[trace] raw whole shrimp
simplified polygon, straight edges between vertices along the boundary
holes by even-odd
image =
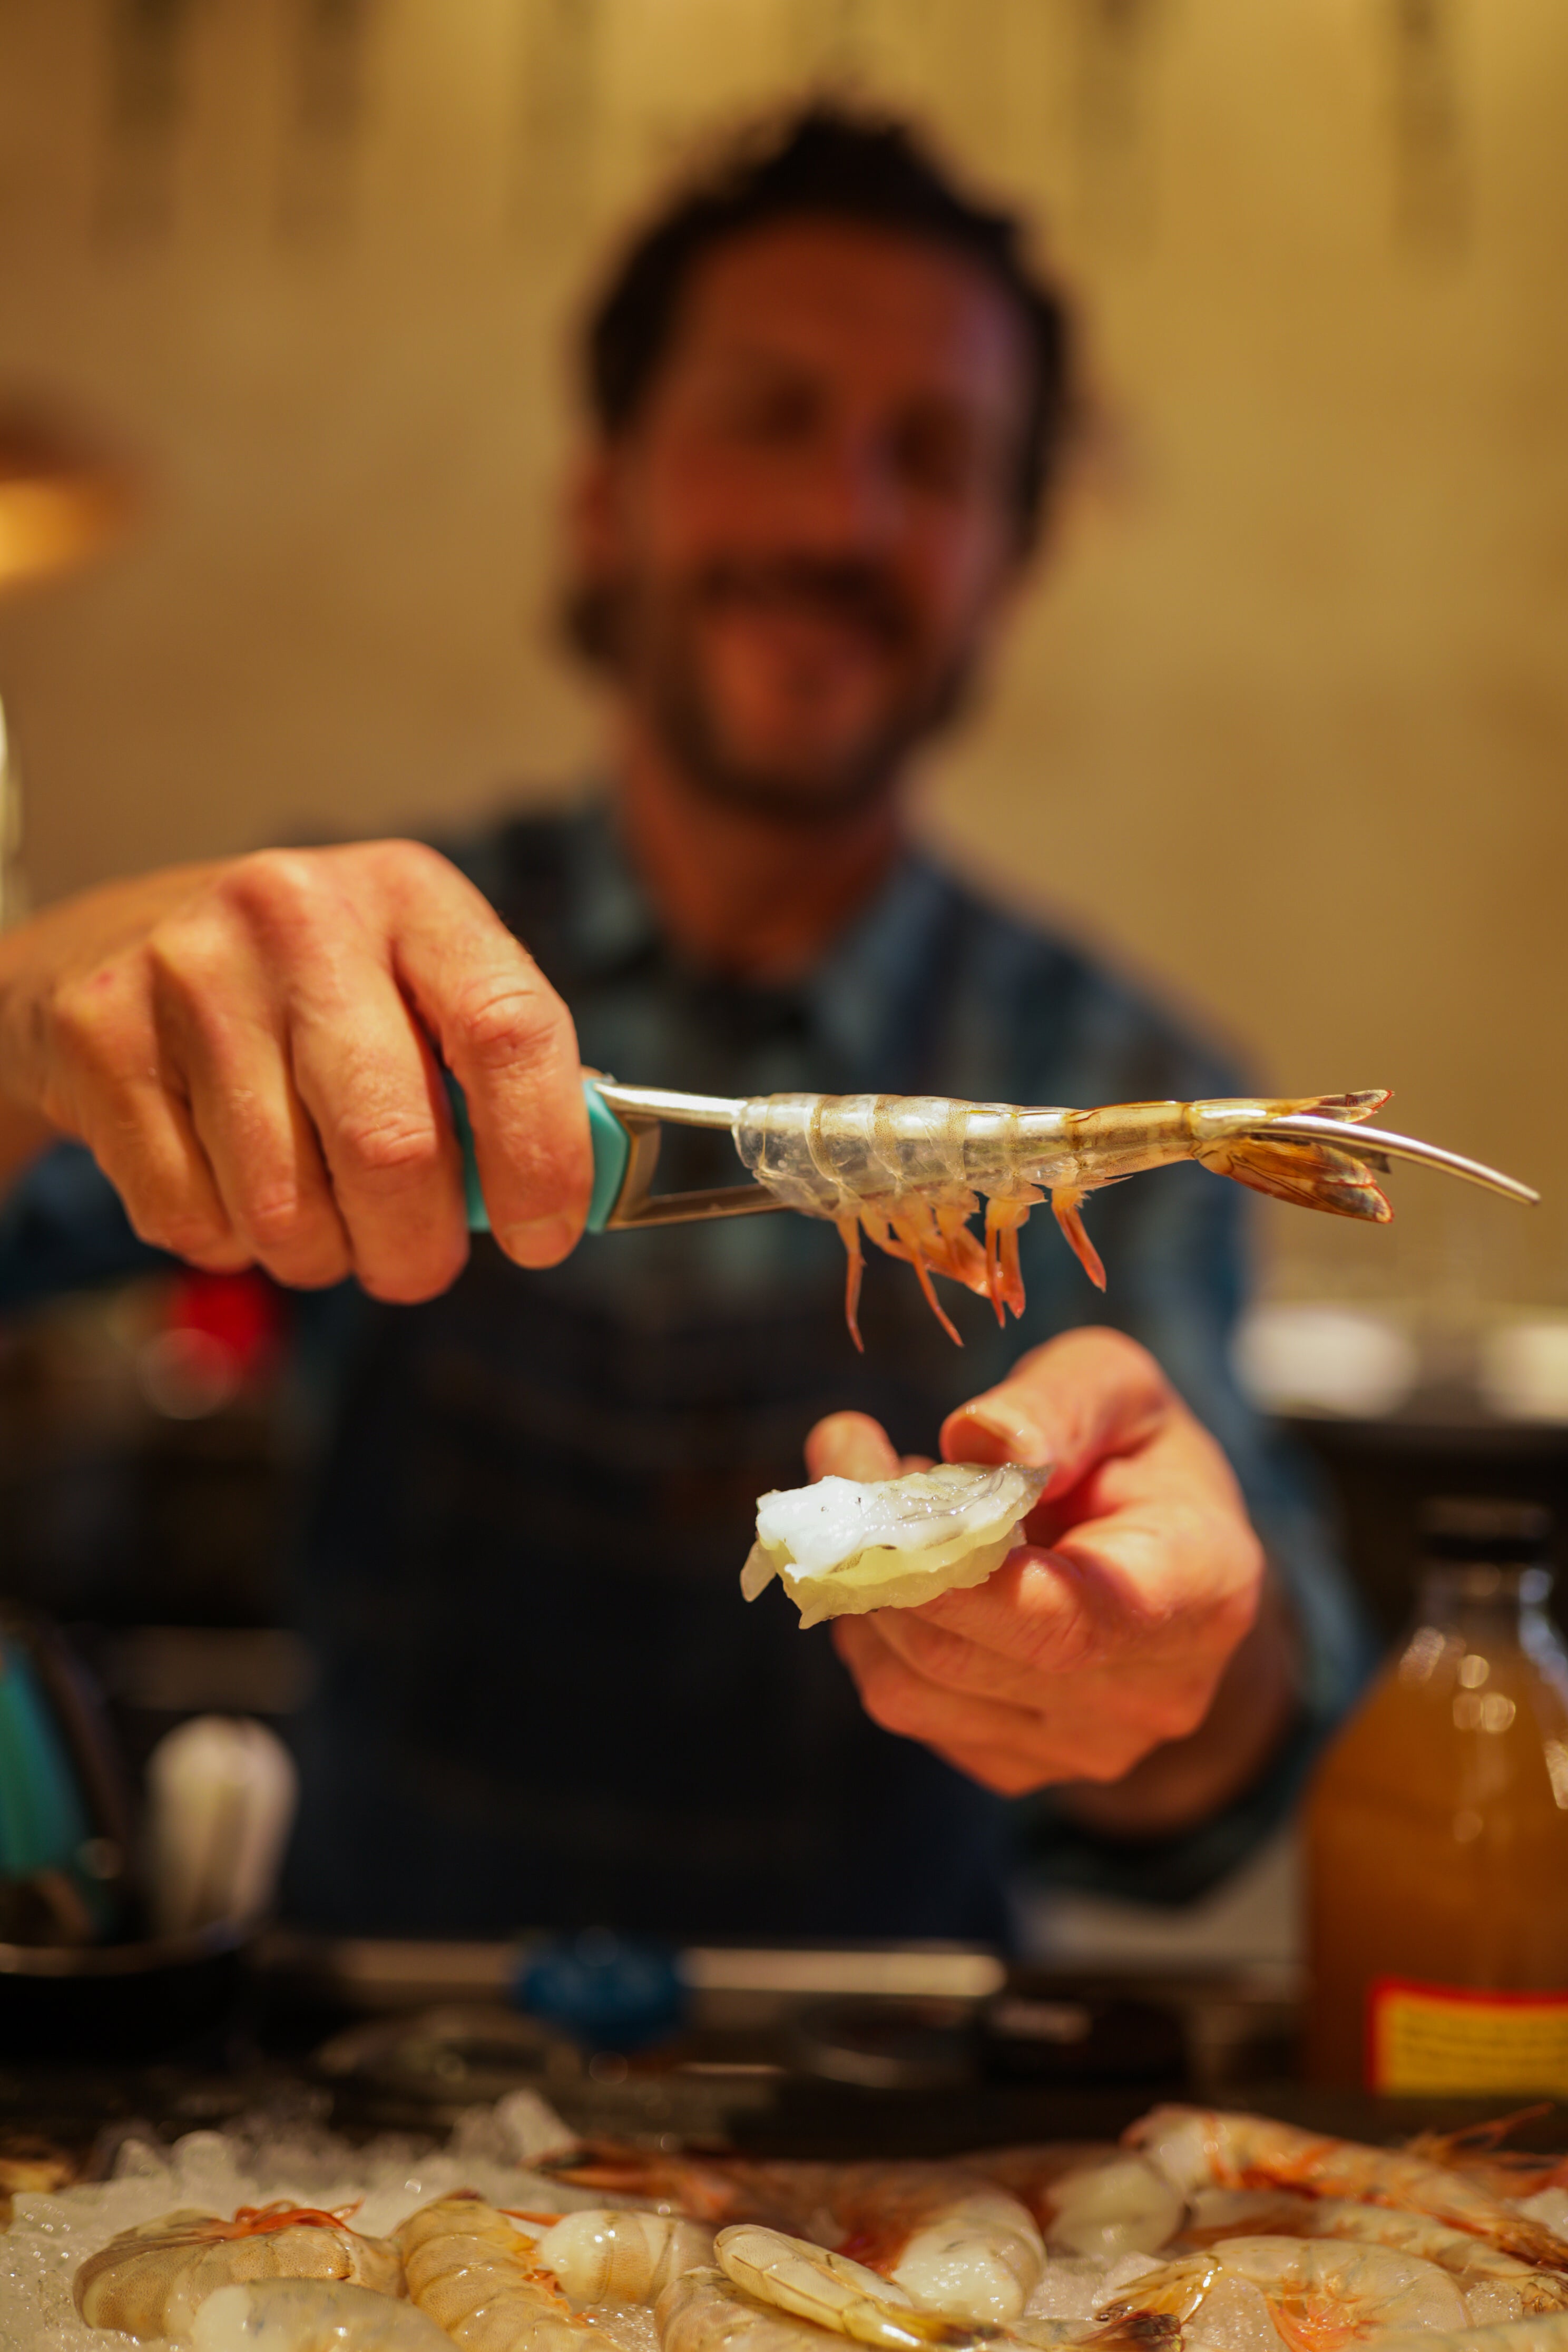
[[[1021,2200],[1048,2242],[1078,2254],[1116,2258],[1128,2252],[1153,2252],[1173,2237],[1184,2215],[1184,2199],[1151,2164],[1124,2149],[1089,2143],[1046,2143],[976,2152],[963,2158],[962,2163]]]
[[[918,2306],[970,2323],[1006,2322],[1019,2315],[1044,2266],[1044,2246],[1036,2222],[1018,2199],[984,2176],[984,2158],[972,2164],[763,2162],[681,2157],[604,2147],[550,2168],[575,2184],[652,2197],[714,2223],[752,2221],[843,2253],[903,2288]]]
[[[1423,2133],[1405,2143],[1409,2151],[1464,2174],[1474,2185],[1500,2199],[1519,2200],[1554,2187],[1568,2188],[1568,2158],[1502,2147],[1500,2143],[1510,2131],[1551,2111],[1549,2101],[1449,2133]]]
[[[309,2279],[273,2278],[219,2287],[202,2303],[192,2326],[195,2352],[450,2352],[449,2342],[437,2325],[418,2309],[378,2292],[348,2283]]]
[[[724,2276],[759,2302],[774,2306],[861,2344],[882,2347],[882,2352],[924,2352],[924,2347],[969,2345],[976,2341],[976,2331],[913,2306],[904,2290],[857,2262],[798,2238],[747,2222],[720,2231],[714,2250]],[[984,2327],[979,2333],[989,2337],[997,2331]]]
[[[1105,1269],[1083,1226],[1080,1205],[1089,1192],[1144,1171],[1190,1159],[1276,1199],[1384,1223],[1393,1213],[1373,1173],[1392,1155],[1422,1159],[1521,1198],[1536,1197],[1514,1181],[1409,1139],[1373,1130],[1358,1153],[1321,1135],[1259,1132],[1285,1117],[1349,1126],[1368,1118],[1389,1099],[1387,1089],[1289,1099],[1225,1098],[1128,1104],[1085,1109],[1030,1108],[921,1097],[778,1095],[741,1104],[731,1130],[738,1153],[752,1175],[787,1207],[836,1223],[848,1253],[847,1317],[858,1347],[862,1229],[881,1249],[912,1265],[929,1305],[956,1343],[959,1336],[936,1300],[930,1276],[939,1272],[989,1297],[999,1320],[1025,1306],[1016,1234],[1047,1192],[1058,1222],[1092,1283],[1105,1288]],[[987,1195],[983,1244],[968,1227]]]
[[[1005,2323],[1019,2315],[1045,2265],[1045,2247],[1032,2216],[1016,2197],[964,2168],[913,2164],[844,2166],[828,2200],[838,2226],[836,2247],[906,2292],[917,2306],[971,2325]]]
[[[1492,2310],[1490,2316],[1512,2318],[1532,2312],[1568,2309],[1568,2274],[1541,2271],[1479,2237],[1417,2213],[1332,2198],[1317,2199],[1283,2192],[1275,2200],[1242,2192],[1233,2202],[1253,2208],[1244,2221],[1187,2226],[1184,2244],[1200,2246],[1241,2234],[1342,2240],[1383,2245],[1435,2263],[1454,2276],[1464,2293],[1485,2285],[1494,2303],[1503,2301],[1510,2307]]]
[[[467,2352],[583,2352],[589,2329],[572,2311],[555,2279],[537,2267],[535,2236],[518,2230],[510,2218],[472,2195],[459,2191],[417,2210],[401,2223],[396,2235],[403,2255],[408,2293],[414,2303]]]
[[[189,2334],[194,2315],[208,2294],[231,2284],[277,2278],[349,2282],[392,2296],[403,2293],[401,2263],[395,2245],[361,2234],[348,2226],[347,2209],[334,2213],[279,2201],[263,2208],[240,2207],[230,2221],[197,2210],[180,2210],[122,2232],[82,2263],[74,2280],[75,2306],[87,2325],[143,2336],[181,2337]]]
[[[777,2306],[755,2302],[718,2269],[700,2268],[684,2274],[665,2290],[655,2308],[655,2320],[662,2352],[828,2352],[832,2340],[814,2323],[789,2315]]]
[[[648,2150],[630,2144],[602,2140],[542,2162],[539,2169],[574,2186],[641,2197],[711,2225],[751,2220],[784,2230],[801,2228],[813,2234],[809,2221],[826,2210],[830,2189],[844,2168],[831,2164],[784,2160],[772,2162]]]
[[[1103,2306],[1098,2316],[1120,2324],[1158,2315],[1186,2324],[1217,2286],[1231,2279],[1243,2281],[1262,2292],[1276,2329],[1294,2352],[1329,2352],[1382,2336],[1392,2328],[1464,2329],[1468,2325],[1467,2306],[1453,2278],[1430,2263],[1379,2246],[1261,2236],[1225,2240],[1206,2252],[1183,2257],[1139,2277],[1115,2303]]]
[[[1460,2175],[1420,2157],[1312,2133],[1261,2116],[1170,2106],[1156,2108],[1126,2136],[1175,2188],[1186,2194],[1205,2184],[1238,2188],[1277,2187],[1419,2213],[1471,2234],[1544,2271],[1568,2272],[1568,2241],[1473,2186]]]
[[[545,2231],[533,2249],[534,2264],[551,2274],[572,2302],[579,2305],[606,2302],[653,2303],[669,2282],[691,2268],[712,2263],[714,2233],[709,2227],[682,2218],[643,2211],[584,2209],[563,2216]]]

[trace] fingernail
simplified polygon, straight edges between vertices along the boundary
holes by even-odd
[[[984,1429],[996,1436],[1008,1449],[1008,1459],[1020,1464],[1039,1465],[1047,1454],[1046,1441],[1038,1427],[1026,1416],[1008,1413],[997,1407],[978,1406],[969,1408],[963,1417],[966,1423]]]
[[[507,1255],[522,1266],[536,1269],[553,1265],[566,1256],[574,1244],[577,1230],[570,1220],[556,1216],[518,1223],[503,1229],[497,1237]]]

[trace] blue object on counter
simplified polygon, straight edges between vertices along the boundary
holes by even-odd
[[[68,1744],[29,1656],[15,1629],[8,1628],[0,1644],[0,1885],[22,1890],[32,1881],[47,1913],[67,1914],[76,1939],[106,1932],[112,1907],[89,1863],[94,1850],[94,1829]]]
[[[618,1118],[605,1102],[592,1078],[583,1079],[594,1160],[594,1182],[586,1224],[588,1232],[602,1232],[620,1191],[629,1155],[629,1139]],[[490,1223],[479,1177],[473,1134],[463,1091],[450,1073],[445,1075],[452,1108],[454,1125],[463,1158],[468,1221],[470,1231],[489,1232]]]
[[[518,2006],[589,2048],[631,2053],[648,2047],[673,2033],[685,2019],[686,1995],[672,1949],[652,1939],[624,1937],[608,1929],[592,1929],[539,1945],[529,1954],[513,1985],[513,1997]]]

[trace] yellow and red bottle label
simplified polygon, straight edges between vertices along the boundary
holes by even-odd
[[[1499,1992],[1445,1986],[1391,1977],[1373,1982],[1367,1999],[1367,2087],[1380,2093],[1406,2095],[1513,2092],[1568,2096],[1568,1990]]]

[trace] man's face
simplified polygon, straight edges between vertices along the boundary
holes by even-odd
[[[907,236],[830,221],[799,220],[762,227],[719,247],[694,272],[668,353],[634,425],[597,458],[582,509],[583,574],[613,600],[623,685],[635,714],[701,790],[727,801],[807,821],[867,803],[887,790],[907,750],[956,707],[1017,560],[1016,477],[1027,392],[1024,328],[1004,292],[963,256]]]

